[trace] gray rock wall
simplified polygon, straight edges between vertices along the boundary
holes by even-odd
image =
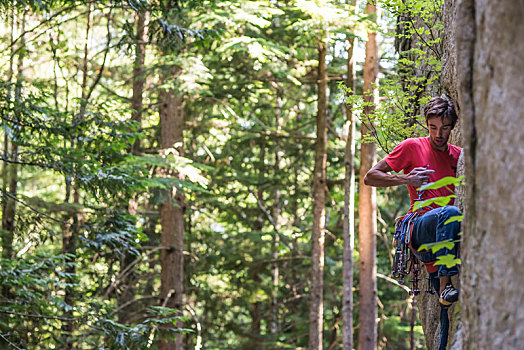
[[[442,30],[433,28],[431,34],[423,34],[420,36],[414,36],[409,44],[403,43],[407,48],[416,47],[422,42],[430,42],[433,38],[438,37],[442,39],[441,43],[430,48],[426,45],[420,45],[420,48],[426,51],[428,55],[441,55],[442,59],[442,68],[440,80],[435,80],[433,84],[427,86],[424,93],[430,96],[436,96],[445,93],[451,97],[455,103],[457,111],[459,115],[459,122],[453,132],[450,142],[456,145],[462,146],[462,138],[460,116],[460,107],[457,102],[458,90],[457,92],[456,69],[456,47],[452,25],[456,11],[455,0],[446,0],[441,13],[436,14],[436,20],[440,20],[444,26]],[[439,315],[440,317],[440,308],[437,296],[425,293],[421,293],[417,298],[417,303],[419,310],[419,316],[424,332],[426,347],[429,350],[434,350],[438,348],[440,328]],[[422,64],[411,73],[417,76],[424,76],[431,79],[436,73],[433,66]],[[456,326],[456,314],[454,306],[448,312],[450,319],[450,334],[448,343],[452,343],[452,339]],[[420,18],[414,18],[413,22],[418,28],[422,27],[426,28],[426,26]],[[455,286],[460,287],[459,279],[454,276],[453,281]],[[424,270],[424,279],[428,276]]]
[[[522,217],[524,209],[524,127],[522,115],[524,108],[524,2],[520,0],[457,0],[452,30],[455,37],[457,92],[463,126],[467,185],[465,205],[466,211],[462,249],[461,295],[462,345],[464,349],[524,349],[524,275],[521,270],[524,263],[524,221]]]
[[[441,19],[444,27],[442,32],[437,33],[442,39],[441,49],[442,57],[442,68],[440,80],[431,90],[432,95],[437,95],[441,93],[445,93],[451,97],[455,104],[456,109],[459,116],[459,121],[454,130],[451,137],[450,142],[455,145],[462,146],[462,123],[460,119],[460,106],[458,102],[458,98],[456,64],[456,45],[454,33],[452,25],[457,12],[456,7],[456,0],[445,0]],[[423,327],[426,343],[427,350],[433,350],[438,348],[440,328],[439,316],[440,314],[440,308],[437,296],[428,294],[422,293],[418,301],[420,319]],[[458,322],[458,311],[454,306],[449,309],[448,314],[450,318],[450,328],[448,344],[459,344],[459,335],[454,331],[461,328]],[[456,276],[453,280],[454,285],[460,288],[460,282]],[[462,167],[461,174],[465,171]],[[456,350],[461,349],[456,346]],[[462,206],[459,199],[459,205]],[[426,273],[423,277],[427,277]]]
[[[445,0],[442,15],[442,21],[444,28],[442,38],[443,49],[442,58],[442,66],[440,83],[444,93],[451,97],[455,104],[455,108],[459,116],[459,119],[457,124],[453,131],[450,142],[455,145],[462,146],[462,122],[460,116],[460,104],[458,100],[456,61],[456,42],[455,33],[453,30],[453,23],[457,11],[456,0]]]

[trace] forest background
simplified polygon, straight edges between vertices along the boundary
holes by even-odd
[[[84,348],[239,349],[310,348],[341,349],[347,342],[342,335],[352,331],[356,349],[363,329],[360,315],[370,315],[377,326],[379,349],[424,348],[422,330],[414,314],[411,296],[391,278],[392,249],[390,240],[395,218],[407,210],[409,202],[406,188],[379,189],[377,199],[368,194],[373,210],[363,219],[359,210],[354,221],[352,210],[365,201],[353,187],[362,177],[360,145],[369,145],[366,155],[375,160],[374,142],[380,158],[403,138],[424,133],[419,107],[441,90],[433,85],[439,77],[442,54],[442,1],[391,0],[372,3],[349,1],[1,1],[1,71],[2,245],[0,307],[1,343],[16,349]],[[378,310],[377,318],[360,300],[360,274],[362,235],[354,235],[352,228],[369,219],[374,223],[370,265],[377,267],[365,281],[376,283]],[[343,299],[350,294],[351,323],[343,321]],[[354,276],[345,275],[344,262],[354,266]],[[366,45],[378,41],[379,52]],[[343,290],[345,276],[352,287]]]

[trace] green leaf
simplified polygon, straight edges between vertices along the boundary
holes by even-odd
[[[456,195],[448,195],[450,196],[437,197],[418,202],[415,202],[413,209],[415,211],[427,206],[429,206],[433,204],[435,204],[439,206],[443,206],[448,205],[452,198],[456,198]]]
[[[446,224],[457,221],[458,222],[462,222],[463,220],[463,215],[457,215],[459,216],[454,216],[448,219],[444,224],[444,225],[448,225]]]
[[[429,183],[420,187],[419,190],[439,189],[440,188],[450,185],[455,185],[455,186],[459,185],[462,180],[465,176],[461,176],[459,177],[446,177],[442,178],[435,182]]]
[[[432,252],[435,253],[440,250],[445,248],[450,249],[454,248],[455,243],[450,239],[450,240],[443,241],[432,243],[422,244],[418,249],[418,251],[429,250],[430,248]]]
[[[450,254],[443,256],[439,256],[437,260],[434,264],[435,265],[444,265],[448,268],[450,268],[454,266],[459,265],[461,264],[461,260],[459,258],[455,258],[454,255]]]

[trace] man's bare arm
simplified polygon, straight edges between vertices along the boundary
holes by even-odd
[[[421,167],[414,168],[409,174],[389,174],[392,170],[385,160],[385,158],[376,164],[373,168],[369,170],[364,179],[364,183],[369,186],[378,187],[387,187],[405,185],[411,185],[417,187],[429,183],[429,174],[435,171]]]

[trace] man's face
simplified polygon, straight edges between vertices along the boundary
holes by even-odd
[[[453,125],[450,117],[440,118],[442,117],[432,117],[427,120],[427,125],[429,132],[429,137],[431,145],[434,149],[443,151],[447,149],[447,143],[453,128]]]

